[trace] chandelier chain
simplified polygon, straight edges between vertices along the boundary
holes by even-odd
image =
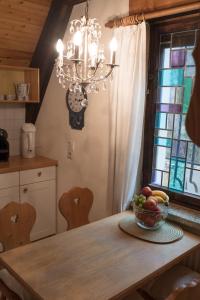
[[[89,18],[89,0],[87,0],[86,2],[85,15],[87,21]]]

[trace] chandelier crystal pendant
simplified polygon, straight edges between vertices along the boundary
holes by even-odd
[[[101,35],[101,27],[96,18],[92,19],[88,19],[88,2],[87,0],[85,14],[80,20],[76,19],[70,22],[70,33],[73,37],[65,46],[60,38],[58,41],[56,47],[58,54],[56,61],[56,75],[63,88],[67,88],[69,82],[69,90],[74,93],[81,92],[83,87],[88,94],[94,92],[98,94],[100,82],[102,85],[104,90],[106,89],[108,77],[112,74],[114,68],[117,66],[115,62],[116,58],[117,42],[115,38],[112,39],[110,43],[110,62],[105,64],[104,50],[100,43]]]

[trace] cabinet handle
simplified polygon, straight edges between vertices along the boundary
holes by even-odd
[[[27,193],[28,189],[29,188],[24,188],[23,192],[26,193]]]
[[[41,177],[42,173],[41,171],[39,172],[38,173],[38,177]]]

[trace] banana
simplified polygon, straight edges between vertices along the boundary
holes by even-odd
[[[168,195],[164,192],[159,190],[152,190],[152,196],[158,196],[162,198],[166,201],[170,200],[169,199]]]
[[[156,199],[157,203],[165,203],[166,201],[161,197],[157,195],[155,195],[154,198]]]

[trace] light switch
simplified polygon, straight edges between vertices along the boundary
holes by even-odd
[[[74,151],[74,142],[72,141],[67,141],[67,158],[71,160],[72,160],[72,156]]]

